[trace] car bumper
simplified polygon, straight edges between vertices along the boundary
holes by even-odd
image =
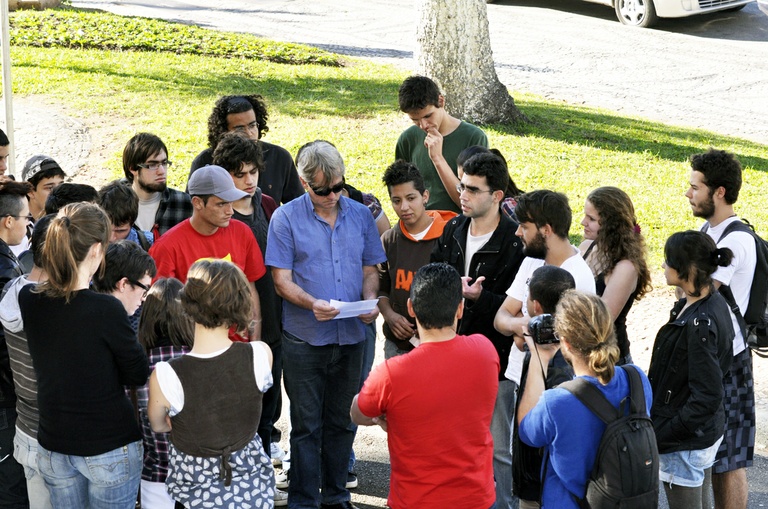
[[[654,3],[658,17],[668,18],[683,17],[724,10],[751,3],[756,0],[656,0]],[[768,0],[760,0],[764,3]],[[764,4],[767,9],[768,4]]]

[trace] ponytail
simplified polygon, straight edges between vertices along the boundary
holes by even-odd
[[[49,278],[39,286],[39,290],[51,297],[64,297],[68,303],[78,289],[79,268],[94,244],[101,244],[104,252],[109,241],[111,227],[105,212],[95,204],[81,202],[68,205],[61,209],[58,216],[51,220],[45,239],[42,252],[42,267]]]
[[[571,353],[581,357],[603,385],[609,383],[614,374],[614,367],[619,358],[619,353],[612,319],[609,311],[600,297],[575,290],[568,290],[563,295],[558,303],[555,315],[555,330],[559,336],[564,337],[571,348]]]

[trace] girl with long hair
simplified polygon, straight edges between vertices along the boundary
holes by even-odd
[[[88,286],[92,277],[102,264],[111,233],[110,222],[105,212],[93,203],[76,203],[64,207],[50,223],[45,239],[42,264],[48,279],[35,287],[27,286],[19,292],[19,302],[34,366],[38,378],[39,430],[38,466],[49,488],[53,507],[134,508],[138,490],[142,461],[141,435],[132,405],[124,390],[124,385],[144,385],[148,375],[147,359],[133,332],[124,306],[114,296],[93,292]],[[144,290],[132,281],[127,290],[141,295]]]
[[[665,244],[665,276],[667,284],[680,288],[684,295],[672,309],[669,322],[660,329],[655,340],[649,372],[654,398],[651,413],[660,455],[660,474],[671,509],[711,508],[710,489],[703,487],[723,436],[725,426],[723,376],[730,368],[732,360],[732,340],[734,333],[726,300],[714,289],[712,275],[718,267],[729,266],[733,255],[730,249],[718,248],[709,236],[699,230],[674,233]]]
[[[584,218],[581,223],[584,228],[584,240],[579,248],[595,276],[596,291],[606,304],[613,318],[620,355],[618,365],[632,364],[629,340],[626,325],[626,318],[634,302],[651,290],[651,277],[646,260],[646,246],[638,225],[631,199],[624,191],[615,187],[601,187],[594,190],[588,195],[584,208]]]
[[[194,330],[194,321],[183,311],[179,296],[184,285],[176,278],[160,278],[151,287],[142,306],[138,332],[139,341],[146,351],[151,371],[158,362],[166,362],[189,352],[193,344]],[[176,502],[168,495],[165,485],[168,469],[168,446],[169,438],[167,433],[156,433],[152,431],[147,414],[147,407],[149,396],[149,383],[137,390],[137,401],[143,437],[144,453],[141,486],[141,504],[144,509],[173,509]]]

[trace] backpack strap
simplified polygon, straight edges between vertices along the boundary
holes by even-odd
[[[563,388],[572,394],[578,399],[603,422],[608,424],[621,417],[620,411],[612,405],[598,388],[593,384],[582,378],[577,378],[573,380],[562,384],[558,388]],[[616,366],[620,369],[623,368]]]
[[[636,414],[645,414],[646,412],[645,393],[641,377],[637,369],[628,366],[626,369],[619,367],[627,373],[630,387],[631,408],[629,413]]]

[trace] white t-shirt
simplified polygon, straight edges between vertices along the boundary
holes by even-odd
[[[163,394],[171,405],[169,415],[172,417],[179,413],[183,409],[184,403],[184,394],[182,386],[177,374],[169,364],[168,362],[158,362],[155,368],[158,382]],[[254,364],[254,372],[257,385],[262,392],[266,392],[273,384],[271,369],[266,350],[262,346],[251,344],[253,352]],[[187,355],[199,358],[212,358],[222,354],[227,351],[230,347],[205,355],[189,353]]]
[[[717,243],[718,247],[731,249],[734,256],[730,266],[718,268],[712,277],[724,285],[728,285],[733,293],[735,301],[742,314],[746,313],[749,302],[751,286],[753,281],[756,264],[756,247],[754,238],[748,233],[739,231],[733,232],[718,242],[727,226],[740,218],[734,216],[725,220],[716,227],[710,227],[706,233]],[[737,355],[745,349],[745,342],[736,317],[733,312],[729,310],[735,335],[733,339],[733,354]]]
[[[534,271],[544,265],[544,260],[526,257],[523,261],[519,270],[512,284],[507,292],[508,296],[520,301],[522,305],[522,312],[524,317],[529,317],[527,306],[530,279]],[[577,290],[589,293],[596,293],[594,276],[586,261],[582,258],[578,249],[572,246],[574,250],[574,254],[563,262],[560,267],[570,273],[574,278]],[[504,374],[506,378],[520,384],[525,353],[513,345],[510,352],[508,367]]]
[[[486,234],[478,236],[473,236],[468,231],[466,243],[466,251],[464,273],[465,276],[474,277],[469,272],[469,267],[470,267],[472,258],[476,252],[482,248],[489,240],[495,231],[495,230]]]
[[[431,228],[432,224],[434,220],[432,220],[427,228],[426,227],[423,231],[416,233],[411,233],[409,232],[413,239],[417,241],[421,241],[424,238]]]
[[[138,216],[136,222],[137,226],[142,230],[147,231],[152,231],[152,229],[155,224],[155,218],[162,197],[162,193],[158,192],[153,194],[149,200],[139,200]]]

